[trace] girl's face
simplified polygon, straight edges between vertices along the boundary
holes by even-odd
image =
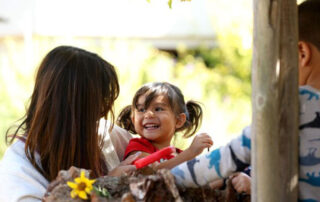
[[[182,127],[185,121],[186,121],[186,117],[184,113],[177,115],[173,112],[166,96],[162,95],[155,97],[147,108],[144,107],[146,97],[147,96],[143,95],[138,98],[137,107],[133,113],[132,119],[136,132],[141,136],[147,139],[152,143],[159,149],[170,145],[170,142],[174,134],[176,129]]]

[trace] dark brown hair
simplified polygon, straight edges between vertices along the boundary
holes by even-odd
[[[298,7],[299,29],[299,40],[305,41],[311,43],[317,47],[319,51],[320,49],[320,0],[307,0],[299,5]]]
[[[147,109],[154,98],[160,95],[166,95],[169,101],[170,106],[172,110],[177,116],[181,113],[185,113],[187,118],[185,123],[182,127],[177,129],[175,132],[184,131],[184,137],[189,137],[193,135],[201,124],[203,112],[201,106],[197,102],[193,101],[189,101],[185,103],[183,95],[179,88],[169,83],[165,82],[155,82],[146,84],[139,89],[136,93],[134,97],[131,105],[125,107],[120,113],[117,119],[117,124],[132,133],[136,134],[131,118],[131,114],[134,108],[137,109],[137,103],[140,96],[146,95],[144,106]]]
[[[62,169],[69,169],[70,166],[74,166],[92,170],[94,177],[107,174],[107,169],[105,160],[103,156],[102,149],[103,144],[102,139],[98,134],[98,124],[101,117],[110,115],[114,120],[113,105],[115,100],[119,94],[119,87],[117,75],[113,66],[95,54],[78,48],[67,46],[61,46],[54,49],[47,54],[40,65],[37,74],[34,89],[28,109],[24,118],[12,136],[9,136],[8,130],[6,136],[7,143],[11,143],[17,138],[25,138],[25,152],[32,165],[46,177],[50,181],[56,178],[58,172]],[[39,154],[40,162],[36,162],[36,155]]]

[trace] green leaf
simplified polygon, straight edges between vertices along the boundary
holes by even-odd
[[[107,189],[105,188],[93,186],[93,191],[98,195],[102,197],[109,198],[111,198],[111,196]]]

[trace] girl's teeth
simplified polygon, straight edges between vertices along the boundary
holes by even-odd
[[[159,127],[155,124],[147,124],[146,123],[145,128],[150,129],[157,128]]]

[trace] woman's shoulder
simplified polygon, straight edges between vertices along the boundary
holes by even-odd
[[[129,142],[129,141],[132,137],[132,135],[126,130],[116,125],[113,125],[113,127],[110,134],[111,137],[117,137],[117,139],[124,141]]]
[[[21,159],[22,161],[27,160],[27,158],[25,154],[24,148],[25,144],[23,141],[19,140],[18,140],[13,143],[13,144],[8,147],[2,159],[1,160],[0,165],[2,165],[5,162],[11,163],[15,163],[16,161],[14,160],[18,160],[19,163]],[[0,166],[0,167],[1,168],[2,166]]]
[[[24,147],[25,143],[20,140],[18,140],[10,146],[9,146],[0,162],[0,181],[6,183],[0,183],[0,201],[17,201],[23,198],[24,199],[32,201],[36,200],[40,200],[44,194],[48,185],[48,181],[35,169],[29,161],[25,154]]]
[[[104,139],[104,149],[106,154],[108,154],[108,158],[110,159],[110,155],[111,153],[114,157],[114,152],[117,156],[117,160],[111,164],[115,165],[119,163],[123,158],[126,147],[128,143],[132,137],[130,133],[126,130],[116,125],[111,126],[110,122],[106,121],[105,119],[101,119],[99,123],[99,133]]]
[[[126,130],[114,124],[112,126],[110,122],[105,120],[106,119],[101,119],[99,123],[99,134],[104,136],[108,133],[107,138],[111,137],[110,138],[113,144],[114,144],[118,143],[123,144],[123,143],[128,144],[129,141],[132,137],[130,133]]]

